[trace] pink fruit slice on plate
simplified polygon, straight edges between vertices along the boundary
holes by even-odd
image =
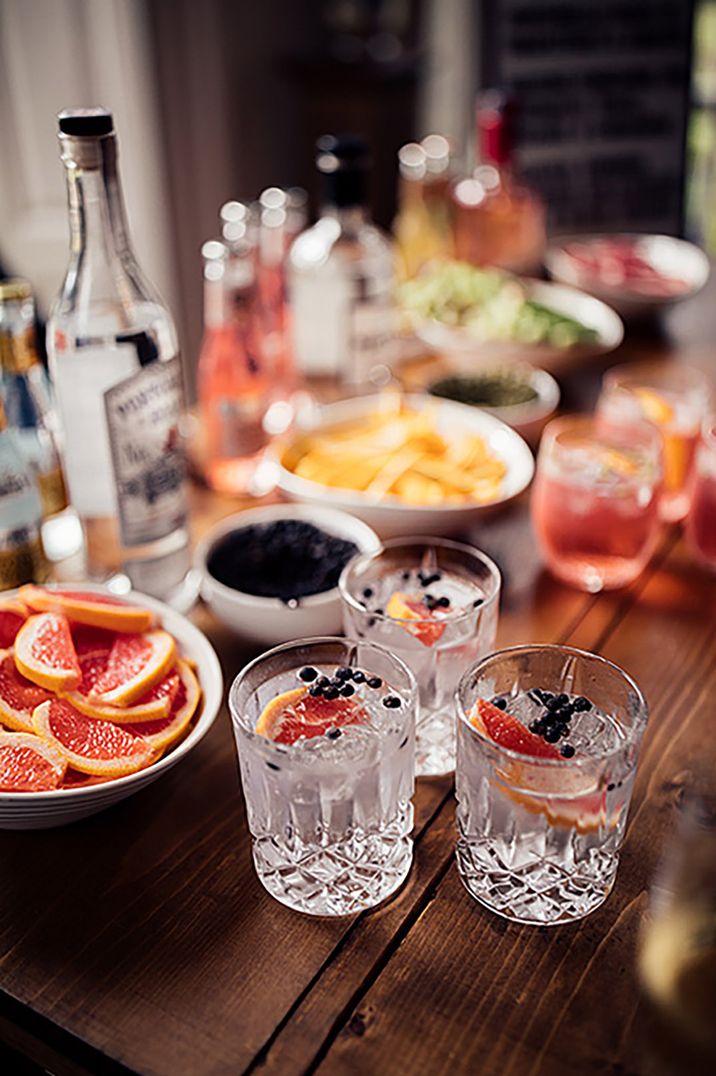
[[[29,615],[28,611],[24,604],[17,599],[5,599],[0,602],[0,648],[5,649],[12,646],[18,631]]]
[[[107,593],[67,590],[54,590],[29,584],[19,590],[21,599],[35,611],[62,613],[73,623],[92,626],[118,632],[141,633],[149,630],[154,624],[156,618],[152,611],[132,604]]]
[[[71,635],[68,621],[64,616],[53,613],[40,613],[29,617],[22,626],[16,636],[14,646],[15,663],[19,672],[30,681],[51,691],[70,690],[78,686],[81,679],[81,671]]]
[[[35,735],[21,732],[0,732],[0,793],[15,792],[40,792],[53,790],[59,787],[66,769],[66,762],[62,754],[52,746]]]
[[[201,698],[201,690],[196,676],[185,661],[179,660],[177,667],[178,686],[168,716],[160,720],[121,726],[141,736],[157,751],[163,751],[177,742],[187,731],[196,712]]]
[[[12,650],[0,651],[0,724],[11,730],[29,733],[33,733],[32,715],[35,708],[41,703],[52,697],[52,693],[28,680],[17,671]]]
[[[157,629],[143,634],[121,634],[117,636],[109,653],[106,667],[97,680],[92,691],[92,697],[103,703],[119,706],[126,706],[133,703],[158,683],[176,662],[176,644],[174,638],[164,630]]]
[[[33,716],[33,724],[37,735],[54,746],[73,769],[96,776],[119,777],[138,771],[154,761],[155,753],[152,747],[140,736],[108,721],[97,720],[79,712],[67,700],[54,698],[37,707]]]

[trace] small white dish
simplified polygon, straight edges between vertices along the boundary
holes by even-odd
[[[572,287],[531,279],[522,279],[521,283],[526,286],[528,298],[556,312],[576,320],[597,334],[593,342],[564,347],[548,343],[528,343],[510,340],[481,340],[464,327],[448,325],[436,319],[429,319],[415,322],[415,334],[429,346],[442,354],[470,356],[477,361],[485,360],[494,363],[505,360],[522,360],[541,367],[559,367],[607,353],[617,348],[622,341],[624,332],[622,321],[616,312],[602,301]]]
[[[160,618],[163,627],[176,638],[181,655],[195,664],[202,691],[199,714],[186,738],[155,764],[136,773],[95,785],[41,792],[0,793],[0,829],[26,830],[48,828],[70,823],[97,813],[132,795],[155,781],[184,759],[206,735],[215,720],[223,700],[223,677],[216,653],[202,632],[185,617],[157,600],[131,590],[122,599],[150,609]],[[85,583],[64,583],[50,588],[107,593],[107,587]],[[3,597],[12,597],[15,592],[6,592]]]
[[[477,404],[463,404],[463,406],[478,407],[499,419],[521,435],[531,444],[535,444],[545,424],[554,414],[560,402],[560,390],[557,381],[546,371],[532,367],[516,365],[507,367],[503,363],[499,370],[509,369],[524,376],[536,393],[536,398],[522,403],[504,406],[493,406]],[[427,387],[431,395],[432,385],[453,378],[468,378],[490,372],[494,367],[463,363],[453,364],[453,369],[436,379]]]
[[[381,546],[378,537],[367,524],[347,513],[328,506],[311,507],[292,504],[279,504],[241,511],[220,521],[204,536],[195,553],[195,567],[201,574],[201,595],[217,618],[235,633],[253,644],[270,647],[288,641],[312,636],[341,634],[342,614],[338,586],[317,594],[300,598],[294,607],[277,598],[252,595],[222,584],[209,573],[207,564],[211,551],[226,535],[254,524],[265,524],[284,519],[301,520],[312,524],[326,533],[354,542],[360,552],[373,552]]]
[[[309,430],[326,429],[354,420],[376,408],[379,399],[376,395],[349,399],[324,406],[297,435],[285,444],[279,455],[279,486],[285,494],[295,500],[318,506],[331,506],[352,514],[367,523],[381,537],[404,537],[414,535],[448,536],[465,530],[477,521],[513,499],[530,484],[534,471],[533,455],[522,437],[504,423],[481,409],[425,394],[406,394],[403,398],[408,405],[419,410],[430,408],[435,415],[438,429],[448,439],[463,431],[478,434],[486,440],[489,450],[506,464],[506,471],[499,495],[495,500],[483,503],[469,502],[458,504],[419,506],[405,504],[394,498],[378,499],[357,491],[331,487],[297,476],[286,464],[293,447]]]
[[[710,263],[706,254],[695,244],[672,236],[626,232],[600,235],[581,234],[556,237],[549,245],[545,255],[546,268],[553,279],[581,290],[608,304],[624,319],[638,319],[647,317],[695,295],[706,283],[710,274]],[[607,239],[634,241],[637,254],[661,274],[683,280],[688,286],[680,294],[669,296],[647,296],[622,286],[607,286],[584,267],[565,249],[573,244],[587,245]]]

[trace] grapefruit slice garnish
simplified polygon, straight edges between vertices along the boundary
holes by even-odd
[[[17,671],[12,650],[0,651],[0,724],[11,730],[33,733],[32,716],[34,708],[51,697],[51,693],[28,680]]]
[[[66,770],[66,761],[60,752],[51,744],[44,741],[34,734],[18,732],[0,732],[0,792],[34,792],[52,790],[59,787]]]
[[[71,690],[77,686],[81,679],[81,672],[67,619],[62,615],[48,612],[30,616],[21,627],[15,639],[14,656],[18,671],[29,680],[52,691]]]
[[[144,722],[134,725],[123,725],[122,727],[142,736],[146,742],[152,746],[155,751],[163,751],[174,744],[183,736],[190,724],[199,704],[201,692],[197,678],[186,662],[179,660],[177,664],[177,673],[178,689],[175,694],[168,716],[160,720]]]
[[[176,644],[174,638],[164,630],[158,629],[142,634],[118,634],[108,655],[106,667],[97,679],[90,696],[102,703],[118,706],[126,706],[136,701],[162,679],[176,661]]]
[[[19,590],[20,598],[35,611],[63,613],[72,622],[119,632],[142,633],[152,628],[155,622],[155,615],[149,610],[124,601],[110,594],[67,590],[53,590],[28,584]]]
[[[429,647],[434,645],[441,637],[445,629],[445,624],[436,618],[433,612],[427,609],[420,597],[406,594],[402,592],[396,592],[391,595],[386,607],[386,614],[393,619],[401,622],[401,626],[422,643]]]
[[[0,648],[5,649],[12,646],[18,631],[29,615],[28,610],[24,604],[17,599],[5,599],[0,602]]]
[[[674,410],[670,403],[657,391],[645,386],[637,386],[632,390],[638,400],[644,415],[648,420],[658,426],[666,425],[674,419]]]
[[[577,769],[569,767],[549,768],[530,765],[530,760],[563,758],[557,748],[529,730],[518,719],[483,699],[477,699],[470,715],[470,722],[499,746],[526,756],[525,763],[510,762],[500,767],[498,786],[509,798],[532,813],[544,815],[553,826],[572,827],[583,834],[595,831],[606,822],[606,789],[595,788],[591,774],[581,775]],[[619,806],[610,824],[615,826],[621,810]]]
[[[277,696],[266,705],[255,727],[257,733],[278,743],[293,744],[300,738],[311,738],[322,735],[333,727],[339,728],[352,724],[369,723],[369,715],[357,699],[341,697],[329,700],[322,696],[312,697],[306,688],[299,687],[285,692]]]
[[[72,768],[83,773],[107,777],[119,777],[138,771],[155,760],[155,750],[140,736],[120,726],[84,715],[64,699],[53,698],[37,707],[33,715],[33,725],[37,735],[54,746]]]
[[[62,693],[65,698],[81,712],[98,719],[130,724],[136,722],[160,720],[168,716],[180,684],[180,676],[176,668],[172,670],[132,705],[122,707],[102,702],[93,695],[98,680],[106,671],[109,652],[91,652],[80,658],[80,667],[82,671],[82,680],[74,691]]]

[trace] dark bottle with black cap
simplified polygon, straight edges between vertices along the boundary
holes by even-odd
[[[117,144],[111,113],[103,109],[66,110],[58,115],[61,156],[66,170],[70,226],[70,254],[68,268],[48,324],[48,354],[64,441],[66,473],[72,499],[86,533],[88,575],[103,579],[122,572],[135,588],[185,608],[193,598],[187,527],[186,470],[180,427],[183,409],[183,379],[174,324],[168,309],[139,267],[131,247],[117,165]]]
[[[369,382],[373,371],[382,366],[391,367],[395,358],[394,257],[390,238],[371,222],[367,207],[367,177],[370,163],[366,142],[358,136],[324,136],[318,141],[316,162],[323,184],[320,220],[295,239],[289,257],[289,285],[295,357],[298,368],[306,377],[329,378],[356,385]]]

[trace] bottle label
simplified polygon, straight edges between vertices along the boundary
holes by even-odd
[[[104,395],[106,419],[116,490],[116,502],[122,541],[127,546],[136,546],[163,538],[185,524],[187,513],[185,480],[186,463],[180,428],[183,405],[183,386],[180,360],[176,357],[170,360],[152,362],[130,377],[114,385]]]
[[[48,569],[42,546],[39,528],[34,525],[15,529],[0,528],[0,591],[17,587],[30,582],[43,582],[47,579]]]
[[[46,564],[40,538],[41,508],[39,495],[30,475],[20,469],[20,457],[9,438],[10,431],[0,434],[0,591],[32,581],[43,581],[46,577]]]
[[[42,505],[43,517],[47,518],[64,510],[68,505],[68,500],[62,468],[58,465],[53,468],[38,472],[37,481]]]
[[[395,312],[389,302],[375,301],[355,301],[352,307],[350,323],[350,361],[345,379],[359,383],[367,380],[372,369],[382,364],[391,369],[396,359],[397,343]]]

